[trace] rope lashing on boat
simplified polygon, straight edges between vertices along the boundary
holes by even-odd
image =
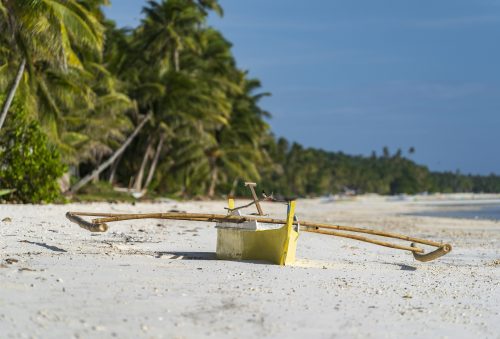
[[[453,247],[449,244],[442,243],[424,239],[412,237],[400,234],[350,226],[333,225],[329,224],[306,221],[300,221],[300,231],[323,234],[352,239],[386,247],[408,251],[412,252],[415,259],[424,262],[436,259],[450,252]],[[260,223],[279,224],[285,224],[286,220],[262,217],[195,213],[176,213],[178,212],[164,213],[127,214],[85,212],[68,212],[66,215],[69,220],[77,224],[81,227],[92,232],[105,232],[109,229],[106,223],[119,221],[143,219],[157,219],[178,220],[212,222],[226,222],[241,223],[249,221],[256,221]],[[382,241],[344,232],[363,233],[383,237],[398,239],[412,242],[411,246],[406,246]],[[437,247],[434,251],[427,253],[421,248],[414,244],[419,244]],[[82,216],[99,217],[90,222],[83,219]],[[298,225],[298,221],[294,221],[294,225]]]

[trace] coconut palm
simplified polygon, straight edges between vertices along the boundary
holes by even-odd
[[[137,39],[143,51],[147,54],[154,56],[154,60],[159,64],[161,70],[166,70],[172,68],[177,71],[181,70],[180,54],[184,51],[192,51],[197,48],[194,33],[197,28],[205,22],[209,10],[212,10],[222,16],[222,9],[216,0],[202,0],[196,1],[174,0],[156,2],[158,1],[149,0],[143,10],[146,17],[137,31],[138,35],[142,37]]]
[[[71,67],[79,69],[83,68],[79,55],[75,51],[75,47],[82,47],[89,51],[100,53],[103,45],[103,29],[97,18],[84,7],[78,0],[27,0],[23,1],[11,0],[0,0],[0,32],[2,32],[2,43],[9,49],[8,66],[4,70],[4,74],[9,73],[10,68],[17,67],[16,75],[9,88],[0,113],[0,129],[27,68],[30,78],[25,81],[35,82],[37,78],[35,74],[38,65],[42,64],[46,67],[66,71]],[[42,84],[39,89],[49,94],[49,88],[44,90]],[[47,104],[51,105],[50,99],[46,98]]]
[[[226,95],[227,88],[222,88],[220,78],[210,69],[200,66],[197,60],[204,59],[205,39],[201,38],[206,30],[203,26],[207,15],[206,10],[219,6],[215,1],[198,2],[174,0],[160,2],[150,1],[144,10],[146,17],[134,33],[128,46],[130,53],[128,60],[117,60],[121,66],[118,69],[123,79],[127,82],[130,96],[137,101],[140,110],[151,110],[154,115],[154,123],[147,126],[132,148],[143,155],[142,160],[135,165],[136,171],[134,188],[139,191],[142,187],[147,164],[151,162],[147,183],[151,182],[162,153],[172,148],[174,133],[176,138],[185,131],[190,131],[193,142],[197,143],[201,140],[211,143],[211,131],[217,126],[228,123],[231,108],[230,101]]]
[[[136,40],[141,46],[143,51],[154,59],[160,67],[160,71],[165,71],[171,68],[180,71],[180,53],[184,50],[191,50],[195,48],[192,34],[194,26],[202,23],[203,17],[194,4],[188,1],[178,0],[164,1],[160,3],[150,0],[147,7],[142,10],[146,16],[137,32],[140,38]]]
[[[217,143],[212,147],[207,149],[207,155],[209,159],[210,169],[210,183],[208,187],[207,195],[211,197],[215,195],[217,183],[221,181],[229,182],[238,178],[258,181],[260,177],[258,169],[265,161],[266,157],[262,150],[262,146],[268,132],[269,127],[263,118],[270,115],[258,106],[258,101],[268,93],[253,93],[260,87],[260,83],[256,80],[249,80],[245,78],[245,74],[242,74],[242,84],[243,92],[233,97],[231,117],[228,124],[223,126],[215,132]]]

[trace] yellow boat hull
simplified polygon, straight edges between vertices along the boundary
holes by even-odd
[[[294,263],[296,258],[296,249],[298,238],[298,228],[294,229],[293,221],[294,215],[295,203],[293,200],[289,205],[287,219],[287,223],[281,227],[274,229],[245,229],[234,227],[217,227],[217,245],[216,254],[218,259],[227,260],[261,260],[280,265],[289,265]]]

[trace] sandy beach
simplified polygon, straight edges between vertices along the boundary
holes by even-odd
[[[96,211],[122,213],[165,212],[171,210],[224,213],[225,201],[141,203],[134,204],[0,205],[0,338],[189,338],[210,337],[217,338],[284,337],[338,338],[500,338],[500,221],[465,220],[407,215],[415,212],[438,208],[423,201],[390,200],[380,197],[361,197],[354,201],[302,200],[297,201],[297,213],[300,219],[381,229],[451,243],[453,252],[433,262],[423,263],[415,261],[410,253],[345,239],[302,232],[299,238],[296,265],[284,267],[253,262],[215,261],[216,232],[213,224],[181,221],[144,220],[112,223],[107,233],[92,234],[65,219],[65,211]],[[273,216],[284,218],[285,206],[278,204],[264,204],[264,210]]]

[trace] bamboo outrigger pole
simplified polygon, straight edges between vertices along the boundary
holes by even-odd
[[[425,262],[433,260],[442,256],[451,251],[452,246],[449,244],[388,232],[374,230],[349,226],[334,225],[307,221],[294,221],[293,223],[300,226],[302,231],[329,235],[353,239],[395,249],[410,251],[416,260]],[[120,221],[142,219],[161,219],[194,221],[213,222],[226,222],[241,223],[249,221],[256,221],[260,223],[277,224],[285,224],[286,220],[261,217],[239,216],[233,215],[190,213],[159,213],[137,214],[125,214],[82,212],[68,212],[66,215],[69,220],[78,224],[79,226],[92,232],[104,232],[108,230],[108,225],[105,223]],[[361,233],[403,240],[412,242],[410,246],[406,246],[373,239],[345,232]],[[424,254],[424,250],[414,244],[420,244],[437,247],[434,251]],[[86,216],[99,217],[90,222],[83,219],[82,216]]]

